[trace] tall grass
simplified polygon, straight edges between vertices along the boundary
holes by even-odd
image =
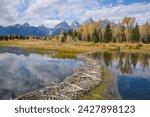
[[[149,52],[150,50],[150,44],[136,43],[99,43],[87,42],[75,41],[77,42],[71,41],[66,41],[66,42],[62,44],[60,41],[55,39],[51,40],[35,40],[29,39],[31,40],[14,40],[4,41],[0,41],[0,46],[7,46],[16,47],[31,48],[35,49],[52,50],[62,52],[79,53],[87,52],[92,51],[96,51],[111,50],[116,51],[118,46],[120,47],[122,51],[134,51]]]

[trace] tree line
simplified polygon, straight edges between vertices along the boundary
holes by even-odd
[[[99,42],[109,43],[110,42],[137,42],[150,43],[150,23],[146,22],[146,23],[142,25],[137,25],[139,24],[135,22],[135,18],[129,17],[125,17],[121,22],[119,25],[116,25],[112,22],[107,23],[107,25],[106,26],[102,20],[97,21],[92,24],[90,22],[86,22],[85,25],[82,26],[75,30],[70,30],[67,32],[65,32],[58,37],[61,39],[61,42],[65,42],[67,40],[72,40],[76,41],[76,40],[92,42],[96,43]]]
[[[102,20],[96,21],[93,23],[87,22],[82,26],[78,28],[75,30],[70,30],[67,32],[65,32],[57,36],[40,37],[30,36],[18,36],[14,34],[15,35],[0,35],[0,40],[12,40],[16,39],[21,40],[31,39],[42,40],[50,40],[54,38],[59,39],[60,39],[63,44],[66,40],[72,40],[77,41],[77,40],[81,41],[94,42],[94,43],[101,42],[107,43],[112,42],[116,43],[117,42],[130,42],[128,43],[135,42],[150,43],[150,23],[148,22],[142,25],[137,25],[139,24],[134,21],[136,21],[135,18],[131,17],[124,17],[121,22],[117,26],[115,23],[111,22],[107,23],[107,24]]]
[[[10,40],[15,40],[13,39],[22,40],[34,39],[37,40],[46,40],[50,39],[50,40],[54,37],[45,37],[47,36],[43,37],[31,36],[18,36],[14,34],[15,35],[0,35],[0,41],[5,40],[5,41]]]
[[[0,40],[7,40],[5,41],[10,40],[18,39],[21,40],[29,39],[29,37],[27,36],[23,36],[11,35],[0,35]]]

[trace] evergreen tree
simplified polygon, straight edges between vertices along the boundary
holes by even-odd
[[[111,28],[109,22],[105,29],[104,36],[104,42],[108,43],[109,42],[112,40],[112,33]]]
[[[67,33],[65,31],[63,34],[65,41],[67,37]]]
[[[76,41],[76,38],[78,35],[77,31],[75,30],[73,33],[72,39],[75,41]]]
[[[99,36],[97,30],[95,29],[92,35],[92,38],[94,42],[95,43],[99,42]]]
[[[76,37],[78,36],[78,34],[76,30],[75,29],[73,36]]]
[[[5,38],[6,41],[10,39],[10,36],[8,35],[6,35]]]
[[[132,36],[132,41],[135,42],[139,42],[140,40],[140,33],[138,24],[136,22],[136,25],[134,29],[133,27]]]
[[[66,40],[64,36],[61,38],[61,43],[64,43]]]
[[[22,36],[20,36],[20,40],[23,40],[25,38]]]
[[[87,37],[87,41],[90,42],[91,41],[91,37],[90,32]]]
[[[78,38],[81,42],[82,40],[82,34],[80,32],[78,35]]]
[[[73,31],[71,30],[69,30],[68,33],[70,36],[73,36]]]
[[[102,42],[103,38],[102,30],[100,28],[98,32],[99,36],[99,42]]]

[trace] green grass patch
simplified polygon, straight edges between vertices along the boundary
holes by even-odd
[[[76,58],[76,54],[78,53],[71,53],[67,52],[69,53],[65,52],[58,52],[57,54],[52,57],[55,58],[68,58],[72,59]]]
[[[110,70],[109,72],[105,67],[104,70],[104,78],[102,84],[99,84],[101,85],[97,87],[92,89],[92,90],[83,96],[78,99],[81,100],[112,100],[117,98],[115,97],[109,93],[110,88],[109,84],[110,86],[110,82],[111,80],[114,76],[111,72],[110,74]]]

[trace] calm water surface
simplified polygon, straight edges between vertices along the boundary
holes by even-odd
[[[127,99],[125,100],[132,99],[134,100],[139,99],[150,99],[150,54],[131,53],[115,53],[107,52],[104,52],[100,53],[95,53],[89,56],[91,56],[95,58],[106,66],[109,70],[113,72],[115,76],[116,77],[112,79],[111,86],[111,92],[115,95],[120,99]]]
[[[10,48],[0,48],[0,99],[7,99],[14,98],[19,95],[38,89],[42,88],[49,85],[54,81],[55,82],[63,80],[65,77],[72,74],[74,69],[78,67],[82,64],[84,64],[80,61],[71,59],[56,59],[49,57],[46,55],[33,54],[27,53],[23,53],[22,49]]]

